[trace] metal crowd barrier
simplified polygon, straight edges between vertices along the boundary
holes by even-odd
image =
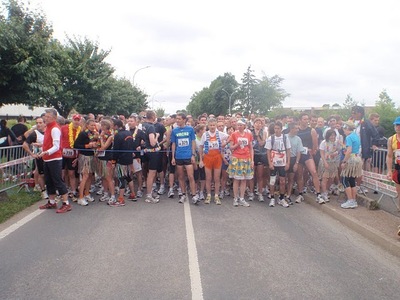
[[[387,149],[380,148],[373,151],[373,154],[371,162],[371,170],[364,170],[363,173],[362,185],[381,194],[377,202],[380,203],[381,200],[386,197],[389,197],[396,207],[399,209],[398,203],[397,199],[398,195],[396,190],[395,183],[387,178],[387,166],[386,161],[387,153]],[[392,170],[394,166],[393,164]]]
[[[4,147],[0,148],[0,192],[3,192],[9,189],[20,186],[27,188],[32,182],[31,177],[33,169],[33,158],[23,149],[21,145],[14,146]]]

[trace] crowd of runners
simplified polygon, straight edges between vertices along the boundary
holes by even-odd
[[[167,193],[168,198],[176,198],[180,204],[188,200],[195,204],[213,202],[218,205],[232,194],[234,206],[250,206],[249,202],[257,200],[273,207],[277,204],[284,207],[303,202],[305,192],[314,192],[316,201],[321,204],[329,202],[329,195],[344,191],[348,200],[340,206],[344,208],[357,208],[356,193],[367,191],[360,186],[362,170],[383,170],[387,164],[388,175],[399,188],[400,150],[400,117],[394,121],[395,134],[387,140],[379,123],[379,115],[375,113],[365,116],[364,107],[354,106],[350,120],[344,120],[338,115],[332,115],[327,120],[303,112],[297,117],[282,115],[271,119],[265,117],[255,116],[203,114],[197,118],[180,112],[161,119],[151,110],[124,116],[82,115],[76,114],[69,120],[59,117],[56,110],[50,108],[40,117],[36,118],[36,126],[24,133],[23,147],[36,161],[35,181],[43,196],[49,200],[41,209],[57,208],[56,197],[60,198],[64,204],[56,212],[61,213],[71,210],[70,200],[84,206],[95,201],[93,194],[101,195],[99,200],[113,207],[125,206],[125,199],[136,201],[140,198],[149,203],[158,203],[161,195]],[[376,159],[374,152],[378,147],[388,149],[387,157]],[[393,161],[395,166],[392,172]]]

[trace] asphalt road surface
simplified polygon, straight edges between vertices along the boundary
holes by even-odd
[[[141,200],[127,203],[125,207],[111,208],[104,203],[96,202],[86,207],[74,206],[70,213],[59,215],[53,211],[45,211],[14,231],[0,235],[0,299],[7,299],[352,299],[400,299],[400,261],[323,213],[304,203],[287,208],[279,207],[269,208],[266,203],[252,202],[250,207],[233,207],[231,198],[225,199],[221,206],[201,204],[197,206],[188,203],[178,204],[176,199],[169,199],[163,195],[159,204],[149,204]]]

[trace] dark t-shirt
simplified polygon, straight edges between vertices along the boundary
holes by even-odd
[[[136,127],[135,129],[131,129],[129,130],[133,138],[133,147],[135,155],[138,156],[140,155],[140,150],[136,151],[138,147],[142,145],[143,141],[144,143],[146,139],[146,137],[143,131],[139,129],[138,128],[136,133],[135,135]]]
[[[16,140],[17,144],[22,144],[25,139],[24,134],[27,130],[28,132],[28,127],[24,124],[18,123],[11,127],[11,131],[15,134],[16,138],[21,137],[21,139],[20,141]]]
[[[145,136],[145,148],[150,149],[156,148],[156,146],[151,146],[149,136],[151,134],[156,134],[156,132],[154,124],[146,122],[142,124],[142,131],[144,132]]]

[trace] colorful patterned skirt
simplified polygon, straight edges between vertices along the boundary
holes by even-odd
[[[254,168],[251,167],[251,161],[248,157],[248,159],[244,159],[233,157],[232,157],[229,164],[227,171],[229,177],[234,179],[241,180],[248,180],[253,178],[254,174]]]

